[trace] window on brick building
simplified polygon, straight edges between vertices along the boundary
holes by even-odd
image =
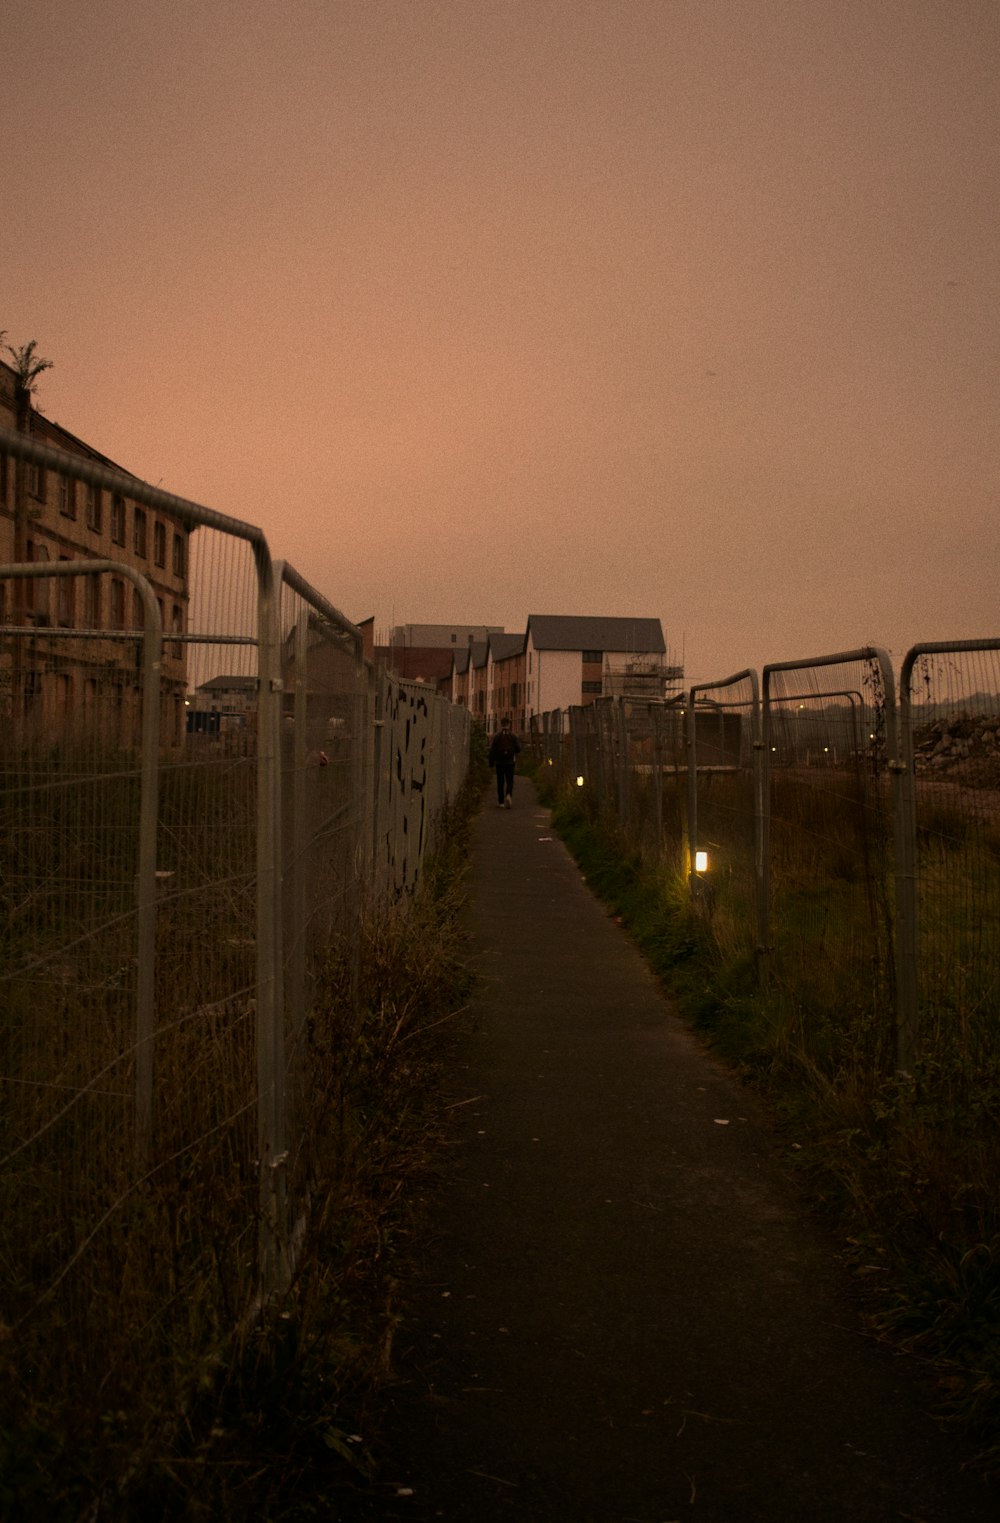
[[[28,463],[28,493],[35,499],[44,502],[46,495],[46,475],[45,468],[35,463]]]
[[[101,624],[101,578],[99,573],[93,573],[86,576],[85,595],[85,622],[88,628],[99,628]]]
[[[49,579],[26,578],[24,585],[24,605],[33,621],[48,624],[49,620]],[[48,562],[50,558],[48,549],[45,545],[29,540],[26,547],[27,559],[29,563]]]
[[[175,576],[182,578],[185,574],[185,540],[182,534],[175,532],[173,536],[172,557],[172,571]]]
[[[134,508],[133,525],[133,549],[136,556],[145,558],[147,554],[147,517],[145,511],[137,506]]]
[[[601,664],[603,660],[603,652],[599,650],[584,650],[582,653],[582,660],[584,664]]]
[[[59,478],[59,510],[62,515],[75,520],[77,516],[77,499],[76,495],[77,485],[75,479],[61,474]]]
[[[101,487],[89,485],[86,488],[86,519],[87,527],[95,532],[101,532],[103,521],[103,493]]]
[[[75,578],[69,575],[57,578],[57,593],[58,623],[64,627],[72,627],[75,619]],[[70,557],[60,556],[60,564],[69,563]]]
[[[126,508],[125,499],[121,494],[115,493],[112,497],[110,523],[110,535],[113,542],[121,545],[125,545],[125,520]]]
[[[588,695],[600,695],[602,691],[602,683],[599,681],[582,681],[582,693]]]
[[[153,557],[155,565],[159,567],[166,567],[166,530],[165,525],[157,519],[154,523],[153,538]]]

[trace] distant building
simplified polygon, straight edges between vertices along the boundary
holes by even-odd
[[[480,719],[485,713],[485,686],[481,683],[477,684],[476,673],[482,670],[486,659],[487,643],[480,641],[455,650],[449,675],[439,686],[454,704],[468,708],[474,714],[478,712]]]
[[[0,448],[0,562],[62,563],[85,559],[106,559],[142,573],[157,599],[165,638],[161,666],[161,734],[165,745],[179,744],[185,730],[186,644],[169,636],[186,632],[188,613],[188,530],[169,514],[142,506],[129,495],[129,483],[139,480],[37,410],[20,387],[15,369],[0,361],[0,426],[115,473],[122,479],[120,491],[89,486],[54,469],[21,462]],[[0,685],[6,711],[30,732],[58,737],[93,727],[135,742],[140,711],[135,641],[97,638],[102,631],[117,633],[142,627],[142,605],[137,591],[128,578],[98,574],[0,581],[0,620],[33,634],[16,636],[4,654]]]
[[[488,729],[491,734],[497,730],[504,717],[509,717],[515,731],[523,731],[526,725],[525,634],[503,634],[490,637],[488,649],[487,693]]]
[[[393,650],[418,648],[454,650],[472,643],[484,643],[492,634],[503,634],[503,626],[452,624],[411,624],[395,625],[390,634],[389,645]]]
[[[684,668],[670,661],[659,618],[531,615],[523,633],[507,633],[501,626],[408,624],[395,627],[387,644],[375,644],[373,619],[362,624],[366,659],[382,664],[400,676],[432,683],[454,703],[465,708],[491,735],[508,715],[516,732],[526,732],[534,715],[589,704],[602,697],[621,697],[637,702],[659,701],[679,690]]]
[[[486,642],[455,653],[448,691],[453,702],[465,704],[491,735],[508,715],[516,731],[525,731],[535,714],[586,705],[601,697],[623,697],[639,702],[662,699],[677,689],[683,678],[683,667],[670,663],[659,619],[530,615],[524,634],[491,632]]]
[[[491,634],[503,633],[502,626],[459,624],[406,624],[394,626],[384,644],[376,642],[373,619],[367,619],[359,626],[363,633],[365,658],[377,666],[382,666],[398,677],[428,683],[448,693],[452,684],[453,660],[456,655],[463,656],[472,648],[482,650]]]
[[[199,685],[195,690],[188,714],[188,731],[205,731],[213,733],[246,726],[248,715],[257,713],[258,680],[256,676],[218,675]],[[210,724],[201,716],[213,716]]]

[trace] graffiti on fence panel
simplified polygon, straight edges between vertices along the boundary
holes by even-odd
[[[380,696],[380,736],[381,760],[377,806],[376,871],[386,886],[398,893],[414,886],[418,880],[428,824],[428,767],[431,732],[431,693],[417,685],[385,676]]]

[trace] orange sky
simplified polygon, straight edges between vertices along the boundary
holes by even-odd
[[[6,0],[3,27],[5,121],[0,326],[56,362],[38,391],[46,413],[149,481],[265,527],[272,548],[355,620],[490,622],[521,629],[529,612],[658,615],[693,679],[879,641],[898,657],[916,640],[997,635],[1000,327],[1000,11],[992,0],[200,0]]]

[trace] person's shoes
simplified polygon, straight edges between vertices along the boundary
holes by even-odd
[[[498,802],[498,807],[501,808],[505,807],[503,802],[499,801]]]
[[[505,799],[505,807],[509,809],[512,805],[511,795],[509,793]]]

